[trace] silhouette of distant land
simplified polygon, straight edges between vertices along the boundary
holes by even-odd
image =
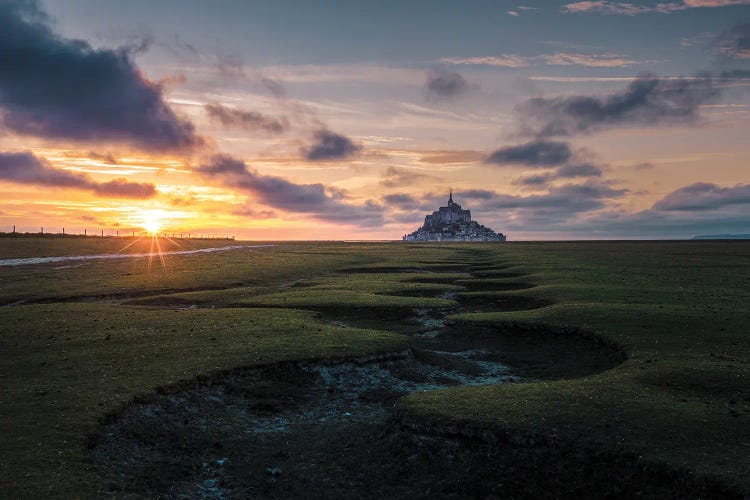
[[[698,235],[691,238],[694,240],[746,240],[750,239],[750,234],[718,234],[716,235]]]

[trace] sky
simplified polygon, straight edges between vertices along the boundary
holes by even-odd
[[[536,1],[216,1],[0,0],[0,231],[32,231],[117,234],[157,227],[169,234],[231,235],[250,240],[395,239],[420,227],[425,215],[446,204],[448,192],[479,222],[515,240],[689,238],[697,234],[750,234],[750,0]]]

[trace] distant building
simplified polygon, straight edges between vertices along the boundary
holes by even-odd
[[[414,232],[403,236],[403,241],[506,241],[506,236],[480,224],[472,220],[470,210],[465,210],[453,200],[451,190],[447,206],[441,207],[430,215],[426,216],[423,226]]]

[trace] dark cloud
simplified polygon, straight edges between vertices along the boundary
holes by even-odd
[[[505,164],[512,164],[541,167],[546,167],[564,164],[571,159],[573,154],[568,144],[561,142],[538,140],[529,142],[524,144],[502,148],[497,150],[486,159],[486,163]]]
[[[284,117],[271,117],[258,112],[238,110],[225,107],[219,104],[208,104],[204,107],[210,118],[219,122],[223,125],[242,128],[248,130],[259,131],[264,131],[273,134],[279,134],[288,130],[290,126],[288,119]]]
[[[567,178],[590,177],[598,177],[602,175],[602,171],[600,167],[589,163],[574,164],[565,165],[558,168],[555,173],[557,178]]]
[[[130,182],[123,178],[119,178],[112,181],[100,183],[92,183],[91,188],[95,194],[104,197],[110,197],[133,198],[141,199],[150,198],[156,195],[156,190],[154,185],[150,183],[138,183]]]
[[[461,196],[467,198],[482,200],[487,200],[491,199],[496,196],[496,192],[490,190],[476,189],[466,190],[457,192],[457,196]]]
[[[614,187],[608,183],[589,180],[581,184],[569,184],[547,188],[545,193],[524,196],[480,189],[454,191],[453,198],[465,208],[471,208],[474,219],[497,230],[532,231],[560,231],[580,218],[597,213],[627,194],[628,190]],[[382,198],[385,205],[397,207],[400,211],[390,216],[390,221],[406,223],[423,218],[425,214],[446,201],[443,195],[428,194],[420,196],[398,194]],[[428,211],[423,210],[428,205]]]
[[[232,214],[244,217],[247,217],[255,219],[266,219],[278,217],[275,212],[267,210],[259,210],[255,208],[247,206],[243,207],[232,211]]]
[[[676,190],[655,203],[651,209],[635,213],[624,213],[620,211],[607,211],[598,213],[568,226],[568,230],[608,236],[614,235],[631,237],[686,238],[702,234],[750,233],[750,220],[747,216],[750,205],[750,184],[740,184],[730,187],[723,187],[709,183],[696,183]]]
[[[619,126],[652,125],[670,123],[684,124],[693,122],[699,117],[699,107],[718,98],[719,92],[710,76],[672,80],[660,79],[650,74],[643,74],[633,81],[623,90],[603,97],[579,96],[567,96],[548,98],[541,97],[530,99],[516,108],[522,119],[522,133],[539,137],[565,136]]]
[[[267,76],[259,75],[258,79],[260,84],[263,88],[269,92],[274,96],[278,98],[282,98],[286,97],[286,90],[282,83],[275,79],[271,78]]]
[[[388,206],[395,207],[402,210],[414,210],[420,208],[423,204],[419,198],[408,194],[391,194],[383,197],[383,202]]]
[[[653,209],[664,211],[702,211],[713,210],[734,205],[750,205],[750,184],[738,184],[732,187],[722,187],[712,183],[696,183],[673,191],[654,204]]]
[[[323,129],[314,132],[313,142],[304,152],[306,159],[312,161],[345,159],[356,154],[361,150],[361,146],[355,144],[352,140],[345,136]]]
[[[381,186],[389,188],[398,188],[408,186],[430,179],[432,177],[427,175],[410,171],[406,169],[389,166],[383,174],[384,179],[380,183]]]
[[[617,198],[626,194],[628,190],[614,188],[605,183],[588,182],[581,184],[570,184],[550,188],[547,193],[527,196],[511,195],[482,190],[465,191],[455,193],[454,198],[461,197],[469,199],[473,198],[479,200],[480,210],[536,209],[541,208],[547,208],[559,211],[561,216],[566,216],[572,213],[585,212],[603,207],[605,200]]]
[[[562,179],[593,177],[600,177],[602,173],[602,169],[595,165],[586,163],[580,164],[568,164],[560,167],[553,171],[521,177],[513,183],[528,186],[543,186],[555,180]]]
[[[362,204],[356,204],[341,190],[324,186],[323,184],[297,184],[280,177],[264,175],[249,167],[242,161],[225,155],[214,156],[210,162],[199,167],[198,171],[205,176],[213,178],[227,186],[245,191],[253,194],[261,204],[281,210],[312,215],[319,219],[363,226],[377,226],[383,223],[383,206],[369,200]]]
[[[426,75],[425,88],[428,97],[447,98],[455,97],[464,93],[469,87],[468,83],[458,72],[441,69],[431,71]]]
[[[132,46],[116,50],[92,48],[86,41],[62,38],[51,30],[48,18],[35,2],[6,1],[0,3],[0,103],[4,127],[17,133],[55,139],[82,141],[113,141],[125,143],[149,150],[175,150],[196,146],[202,142],[191,123],[176,116],[165,102],[161,86],[146,79],[131,60]]]
[[[750,79],[750,70],[738,69],[732,70],[726,70],[720,73],[720,79]]]
[[[525,231],[560,230],[572,220],[598,212],[628,193],[627,189],[618,188],[604,182],[589,180],[580,184],[568,184],[547,188],[545,193],[524,196],[481,189],[462,190],[453,192],[454,199],[466,208],[470,208],[475,219],[498,230],[511,229]],[[409,215],[424,217],[423,206],[428,204],[433,210],[437,203],[444,203],[445,199],[441,196],[429,194],[418,197],[407,195],[396,195],[384,198],[384,202],[410,212],[403,215],[402,219],[407,220]]]
[[[554,172],[545,172],[545,173],[529,175],[521,177],[513,181],[514,184],[526,186],[544,186],[556,178]]]
[[[45,160],[37,157],[29,152],[4,153],[0,153],[0,179],[13,182],[47,186],[81,188],[88,188],[90,181],[88,177],[82,174],[67,171],[54,168]]]
[[[93,151],[89,151],[87,154],[88,157],[92,159],[102,161],[114,165],[118,164],[117,158],[111,153],[100,153]]]
[[[696,234],[750,233],[750,220],[747,216],[750,205],[750,184],[741,184],[731,187],[722,187],[711,184],[701,184],[678,189],[647,210],[635,213],[626,213],[618,204],[629,191],[615,186],[610,183],[589,179],[580,184],[570,184],[546,189],[544,193],[524,196],[482,189],[462,190],[453,193],[456,201],[471,209],[474,219],[502,232],[546,233],[561,237],[565,234],[592,238],[632,237],[641,238],[688,238]],[[402,205],[406,211],[417,202],[435,207],[435,195],[430,194],[422,196],[399,195],[391,200]],[[401,212],[390,218],[397,222],[410,223],[421,219],[425,213],[419,209]]]
[[[0,153],[0,180],[18,183],[63,188],[72,188],[93,191],[97,196],[145,199],[156,195],[155,185],[148,183],[134,183],[122,178],[107,182],[97,182],[87,175],[68,171],[55,168],[45,160],[37,157],[29,152],[17,152],[15,153]]]
[[[612,208],[593,211],[581,211],[564,221],[564,231],[570,233],[588,237],[687,238],[700,234],[750,233],[750,220],[747,216],[750,205],[750,184],[738,184],[734,186],[724,187],[709,183],[696,183],[676,190],[655,203],[652,208],[635,213],[629,213]],[[509,219],[508,227],[525,231],[560,231],[561,226],[543,209],[526,212],[523,216]],[[527,225],[533,221],[535,226]]]
[[[614,213],[623,198],[629,191],[605,181],[588,179],[583,183],[546,187],[542,193],[529,195],[514,194],[485,189],[458,190],[453,192],[454,200],[472,211],[473,219],[498,231],[514,233],[518,232],[539,234],[548,233],[561,237],[565,234],[596,234],[601,237],[616,234],[584,225],[584,221],[603,218],[603,214]],[[417,223],[436,207],[446,202],[443,193],[417,196],[405,194],[383,199],[385,206],[395,205],[401,210],[389,215],[389,221],[406,224]]]
[[[723,55],[731,58],[740,59],[750,59],[750,22],[744,22],[735,25],[731,28],[725,31],[718,36],[715,42],[717,50]]]

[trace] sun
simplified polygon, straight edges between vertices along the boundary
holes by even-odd
[[[162,228],[163,224],[163,215],[161,211],[153,210],[148,211],[141,212],[141,225],[146,231],[152,235],[157,235]]]

